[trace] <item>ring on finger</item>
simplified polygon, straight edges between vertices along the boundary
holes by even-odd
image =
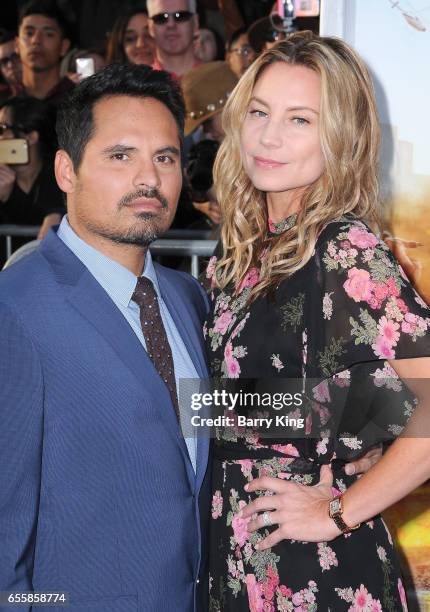
[[[271,517],[271,513],[267,511],[265,511],[262,515],[262,519],[263,525],[267,527],[272,526],[273,523]]]

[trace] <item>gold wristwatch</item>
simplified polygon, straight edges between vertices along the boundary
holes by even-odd
[[[329,504],[329,514],[330,518],[334,521],[337,527],[345,534],[357,529],[360,527],[361,523],[353,527],[348,526],[345,522],[342,517],[343,510],[342,503],[342,495],[340,495],[331,500]]]

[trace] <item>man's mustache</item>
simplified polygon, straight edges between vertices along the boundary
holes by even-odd
[[[119,204],[119,208],[126,206],[130,204],[134,201],[142,198],[153,199],[157,199],[161,204],[163,208],[168,208],[168,202],[166,198],[161,194],[157,188],[151,188],[147,189],[140,189],[134,192],[127,194],[120,199]]]

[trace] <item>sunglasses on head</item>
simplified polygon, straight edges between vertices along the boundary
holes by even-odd
[[[163,25],[167,23],[171,16],[176,23],[183,23],[189,21],[193,17],[194,13],[185,10],[181,11],[167,12],[159,13],[150,17],[156,25]]]
[[[19,57],[18,53],[15,52],[10,55],[4,57],[0,59],[0,67],[3,68],[9,63],[13,63],[17,61],[18,61]]]

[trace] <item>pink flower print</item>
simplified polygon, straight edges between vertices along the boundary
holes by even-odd
[[[249,270],[241,282],[237,290],[239,292],[243,291],[246,288],[251,288],[255,286],[259,281],[259,270],[254,267],[249,269]]]
[[[216,256],[212,256],[209,260],[206,271],[206,277],[207,279],[211,279],[214,273],[217,260]]]
[[[404,319],[401,326],[402,332],[410,334],[414,334],[417,326],[418,319],[417,315],[415,315],[409,312],[405,314]]]
[[[398,297],[400,295],[400,291],[397,287],[395,282],[392,277],[389,277],[386,284],[387,284],[389,295],[392,296]]]
[[[233,349],[232,344],[231,342],[227,342],[227,343],[224,350],[224,356],[226,360],[230,360],[233,356]]]
[[[407,602],[406,597],[405,590],[402,583],[401,579],[399,577],[398,582],[398,588],[399,594],[403,609],[404,612],[407,612],[408,610]]]
[[[404,313],[407,313],[408,311],[408,307],[404,301],[403,299],[399,298],[396,299],[396,304],[400,311]]]
[[[266,580],[262,584],[262,591],[265,598],[269,603],[273,599],[276,589],[279,583],[279,575],[275,574],[271,565],[268,565],[268,576]]]
[[[330,570],[331,566],[338,566],[338,560],[336,554],[332,548],[325,543],[318,543],[318,553],[319,561],[322,571]]]
[[[389,290],[388,286],[384,283],[375,283],[373,289],[374,295],[377,300],[381,302],[385,300],[389,294]]]
[[[225,334],[229,326],[233,319],[233,315],[231,311],[225,310],[217,319],[214,327],[214,331],[223,335]]]
[[[371,344],[376,356],[377,356],[383,359],[395,359],[395,353],[392,347],[392,344],[388,342],[384,336],[380,335],[376,339],[375,344]]]
[[[290,444],[284,445],[279,444],[275,444],[270,447],[272,449],[279,452],[292,457],[299,457],[299,453],[297,449],[294,445]]]
[[[415,326],[407,322],[403,321],[401,327],[402,332],[408,334],[413,334],[415,330]]]
[[[351,244],[348,240],[344,240],[340,242],[340,248],[346,251],[351,248]]]
[[[350,228],[348,234],[348,238],[352,245],[356,246],[362,249],[372,248],[376,246],[379,241],[377,237],[373,234],[359,227],[354,226]]]
[[[215,519],[219,518],[222,514],[223,503],[223,499],[221,493],[222,492],[218,490],[214,493],[212,501],[212,518]]]
[[[378,330],[381,336],[385,338],[386,342],[392,346],[396,345],[400,337],[399,328],[399,323],[389,319],[383,315],[379,321],[378,326]]]
[[[247,524],[250,520],[250,517],[244,519],[235,514],[232,520],[232,526],[234,533],[234,537],[237,543],[240,547],[244,546],[248,539]],[[241,509],[246,506],[246,502],[240,499],[239,504],[239,508]]]
[[[243,460],[237,460],[237,463],[241,466],[241,470],[244,476],[247,477],[251,476],[253,465],[253,461],[249,459],[245,459]]]
[[[372,597],[362,583],[359,589],[355,590],[354,597],[353,606],[351,609],[355,612],[363,611],[368,612],[370,605],[372,601]]]
[[[270,601],[265,600],[263,603],[263,612],[275,612],[275,608],[273,603]]]
[[[259,584],[256,580],[255,575],[251,574],[246,574],[246,580],[247,590],[250,612],[264,612],[263,604],[264,604],[262,596],[261,588]]]
[[[227,370],[227,374],[229,378],[238,378],[241,371],[241,369],[238,360],[234,358],[233,358],[226,360]]]
[[[272,354],[271,358],[272,362],[272,365],[278,372],[284,368],[284,366],[280,358],[279,352],[278,354]]]
[[[374,310],[376,310],[380,309],[382,304],[373,296],[368,301],[369,306]]]
[[[276,233],[276,228],[274,223],[269,217],[268,221],[269,231],[272,233]]]
[[[356,302],[363,301],[369,301],[372,296],[373,282],[368,271],[354,267],[348,271],[348,280],[343,285],[343,286],[347,293]]]
[[[314,398],[316,401],[324,403],[326,401],[330,401],[330,395],[328,383],[327,381],[323,381],[320,383],[312,389],[313,394]]]
[[[373,599],[370,605],[370,609],[369,607],[370,612],[383,612],[383,610],[379,599],[377,600],[375,600]]]
[[[302,603],[304,603],[303,591],[299,591],[295,593],[294,593],[292,597],[292,603],[296,606],[301,606]]]
[[[281,585],[279,588],[281,595],[287,599],[289,599],[292,595],[293,593],[291,589],[286,587],[285,585]]]

